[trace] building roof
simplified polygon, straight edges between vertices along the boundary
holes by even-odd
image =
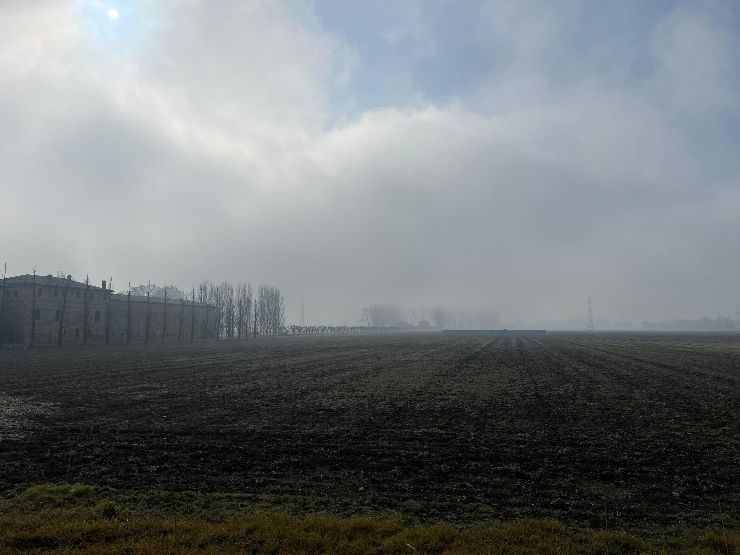
[[[37,287],[47,286],[76,288],[75,289],[88,287],[85,283],[72,280],[67,284],[67,279],[49,275],[45,276],[37,275],[35,277]],[[7,276],[6,287],[27,286],[32,286],[34,282],[34,276],[30,274],[8,277]],[[128,297],[127,293],[113,293],[112,300],[117,301],[126,301]],[[137,295],[131,295],[131,301],[139,303],[146,302],[148,297]],[[164,298],[152,295],[149,299],[150,303],[160,304],[164,304]],[[107,289],[89,284],[90,290],[99,291],[110,291]],[[180,299],[172,298],[168,298],[166,303],[171,304],[180,303]],[[200,303],[196,302],[195,305],[199,307],[213,306],[205,303]],[[185,300],[186,303],[191,304],[192,300]],[[0,287],[2,287],[2,281],[0,278]]]
[[[37,286],[48,286],[63,287],[67,286],[71,288],[83,288],[88,287],[85,283],[71,280],[67,284],[67,279],[49,275],[45,276],[41,275],[35,275],[35,282]],[[34,281],[34,276],[30,274],[7,277],[6,286],[33,285]],[[103,291],[102,287],[98,287],[92,284],[88,285],[90,289]],[[0,280],[0,285],[2,285],[2,280]]]
[[[128,299],[128,293],[115,293],[111,296],[113,301],[126,302]],[[138,303],[147,303],[147,297],[139,295],[131,295],[131,301]],[[149,303],[163,304],[165,298],[153,295],[149,297]],[[169,304],[180,304],[181,299],[177,298],[168,297],[167,302]],[[194,306],[203,307],[214,306],[203,303],[196,302]],[[183,303],[190,305],[192,304],[192,300],[185,299]]]

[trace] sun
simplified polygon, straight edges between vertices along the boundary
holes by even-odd
[[[108,17],[113,20],[117,20],[118,19],[120,14],[119,14],[118,10],[114,8],[110,8],[107,13]]]

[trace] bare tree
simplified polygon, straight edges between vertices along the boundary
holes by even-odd
[[[250,328],[250,319],[252,300],[252,291],[250,283],[241,283],[237,285],[236,293],[237,299],[237,337],[240,339],[248,337]]]
[[[367,307],[362,310],[362,311],[360,319],[365,325],[369,327],[372,325],[372,321],[369,309]]]
[[[279,288],[267,285],[260,285],[258,289],[258,297],[256,302],[259,306],[259,323],[260,333],[267,335],[276,335],[280,333],[284,325],[284,300]]]
[[[236,326],[236,303],[235,290],[232,284],[225,280],[220,286],[223,305],[223,311],[224,333],[226,339],[233,339]]]
[[[208,304],[212,306],[214,311],[214,326],[216,338],[218,341],[220,339],[223,331],[223,306],[222,291],[220,286],[216,284],[210,283],[208,291]]]
[[[404,317],[403,310],[398,306],[382,304],[374,304],[362,310],[362,319],[372,326],[389,326],[402,325],[404,322]]]
[[[203,280],[198,287],[198,303],[209,305],[210,299],[209,295],[212,285],[208,280]],[[203,340],[207,338],[209,327],[210,308],[207,307],[205,311],[205,317],[202,323],[202,334]]]
[[[191,332],[190,341],[193,342],[195,335],[195,286],[192,290],[191,309]]]
[[[7,263],[4,263],[4,267],[2,285],[2,296],[0,299],[0,348],[2,345],[3,337],[4,329],[3,331],[4,317],[5,301],[6,293],[7,271]]]

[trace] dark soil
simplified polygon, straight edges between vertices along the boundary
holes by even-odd
[[[420,519],[463,523],[525,517],[556,518],[570,525],[638,530],[654,527],[720,525],[740,518],[740,337],[729,335],[548,334],[541,336],[444,336],[438,333],[379,336],[278,338],[240,343],[121,348],[6,349],[0,352],[0,495],[8,495],[36,483],[78,482],[129,490],[239,494],[244,500],[285,502],[335,513],[396,511]]]

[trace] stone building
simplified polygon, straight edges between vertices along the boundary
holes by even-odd
[[[0,279],[0,340],[4,343],[27,344],[57,344],[61,333],[62,344],[145,343],[188,341],[215,338],[216,307],[189,301],[137,296],[113,293],[104,280],[99,287],[60,277],[23,275],[6,279],[4,287]]]

